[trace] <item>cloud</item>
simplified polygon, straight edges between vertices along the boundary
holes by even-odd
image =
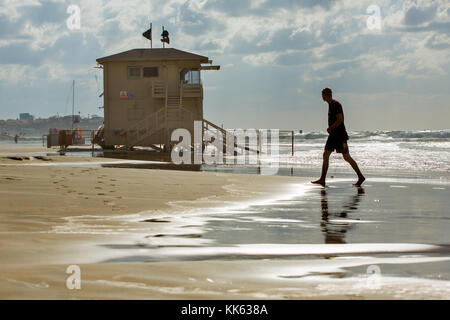
[[[428,7],[422,8],[414,6],[408,9],[405,14],[404,19],[404,23],[407,25],[420,25],[426,22],[430,21],[435,17],[436,13],[436,7],[437,6],[433,5]]]
[[[395,16],[401,20],[394,22],[392,26],[394,30],[398,30],[404,32],[416,33],[429,32],[433,32],[449,34],[450,32],[450,11],[448,7],[448,1],[444,0],[427,1],[423,0],[419,0],[415,1],[405,1],[402,10]]]
[[[283,8],[289,11],[294,11],[300,9],[308,9],[320,7],[326,9],[331,8],[336,1],[328,0],[282,0],[272,1],[268,0],[266,1],[244,0],[210,0],[205,3],[202,9],[207,10],[218,11],[232,17],[239,17],[252,15],[253,16],[270,16],[273,11],[278,9]]]
[[[0,6],[0,16],[2,16],[7,17],[10,22],[14,22],[18,20],[19,18],[23,16],[22,10],[26,9],[26,7],[31,6],[36,7],[34,8],[41,6],[41,2],[37,0],[2,0],[2,2]]]
[[[310,64],[318,61],[317,60],[312,51],[291,51],[291,52],[279,55],[275,60],[275,63],[282,66],[296,66]]]
[[[431,23],[421,26],[415,26],[400,28],[397,30],[411,33],[428,32],[434,32],[432,31],[439,33],[450,34],[450,22],[431,22]]]
[[[40,54],[36,54],[29,46],[28,44],[23,42],[15,43],[8,42],[8,45],[0,47],[0,61],[4,64],[11,64],[32,65],[36,66],[41,64],[44,60],[44,56]]]
[[[220,72],[202,74],[206,87],[215,88],[205,96],[205,103],[238,110],[248,108],[269,108],[279,104],[281,108],[293,108],[299,104],[306,110],[317,102],[317,91],[328,85],[347,92],[380,93],[374,99],[390,92],[394,87],[400,90],[443,90],[443,83],[448,83],[450,67],[450,10],[447,0],[407,0],[400,2],[392,0],[380,0],[375,3],[381,8],[382,29],[374,31],[367,28],[367,7],[375,2],[368,0],[357,1],[305,0],[143,0],[78,0],[73,3],[81,7],[81,30],[71,32],[66,26],[68,1],[4,0],[0,8],[0,67],[1,91],[12,93],[3,97],[1,103],[11,100],[20,105],[21,98],[14,88],[22,85],[29,88],[28,94],[42,95],[44,88],[55,88],[76,78],[81,96],[86,97],[86,105],[98,106],[97,95],[90,95],[101,81],[95,81],[92,68],[96,58],[135,48],[149,47],[149,43],[141,35],[153,21],[153,47],[161,47],[159,36],[162,25],[170,32],[171,47],[206,55],[222,66]],[[57,102],[45,102],[50,111],[57,110]],[[63,99],[55,92],[54,100]],[[297,100],[301,91],[302,101]]]
[[[446,35],[440,34],[433,34],[427,38],[426,45],[428,48],[433,49],[442,50],[450,48],[450,37]]]
[[[30,5],[22,6],[20,9],[21,21],[28,21],[34,24],[53,23],[64,24],[68,16],[66,11],[69,4],[64,1],[40,1],[38,5]]]
[[[11,84],[16,85],[20,82],[24,82],[24,80],[26,80],[25,82],[29,81],[28,76],[29,78],[29,75],[30,67],[25,65],[10,63],[2,63],[0,70],[0,80],[5,81]]]
[[[172,24],[178,28],[183,34],[187,34],[196,37],[202,36],[206,33],[208,33],[223,29],[224,25],[219,21],[217,21],[212,18],[208,16],[208,14],[201,11],[202,6],[202,2],[197,1],[193,2],[187,1],[176,9],[176,17],[172,20]]]
[[[266,53],[255,54],[244,56],[242,60],[246,63],[256,67],[271,64],[278,58],[280,54],[276,52],[264,52]]]

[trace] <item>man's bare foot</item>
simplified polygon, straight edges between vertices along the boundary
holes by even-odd
[[[325,181],[320,179],[319,180],[313,181],[311,181],[311,183],[316,184],[318,184],[324,187],[325,187]]]
[[[362,184],[365,180],[365,178],[363,175],[362,178],[361,176],[355,184],[353,184],[353,185],[358,187],[362,185]]]

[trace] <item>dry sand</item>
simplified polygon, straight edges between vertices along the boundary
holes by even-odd
[[[0,156],[2,156],[8,154],[12,154],[33,153],[50,153],[55,152],[58,150],[56,149],[49,149],[45,147],[41,147],[38,145],[34,143],[35,144],[16,144],[13,143],[9,144],[2,144],[1,147],[0,152]]]

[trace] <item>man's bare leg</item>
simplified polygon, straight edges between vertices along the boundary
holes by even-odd
[[[358,176],[358,181],[353,185],[356,186],[361,186],[361,184],[365,181],[365,177],[362,174],[357,164],[354,160],[350,155],[349,153],[344,153],[343,156],[344,160],[348,162],[357,174]]]
[[[315,181],[311,181],[311,183],[315,184],[319,184],[323,186],[325,186],[325,182],[328,169],[329,165],[329,158],[331,154],[331,151],[325,150],[323,154],[323,160],[321,178]]]

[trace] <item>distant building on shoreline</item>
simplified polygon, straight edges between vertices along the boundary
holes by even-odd
[[[34,116],[28,113],[20,113],[19,116],[19,120],[26,121],[32,121],[34,120]]]
[[[48,134],[50,128],[65,129],[71,127],[72,116],[63,116],[61,117],[55,116],[47,118],[37,118],[33,120],[22,120],[16,119],[0,120],[0,132],[12,136],[19,134],[20,136],[35,137],[40,137],[45,134]],[[80,122],[76,125],[84,130],[96,130],[103,122],[103,117],[95,115],[89,117],[80,117]]]

